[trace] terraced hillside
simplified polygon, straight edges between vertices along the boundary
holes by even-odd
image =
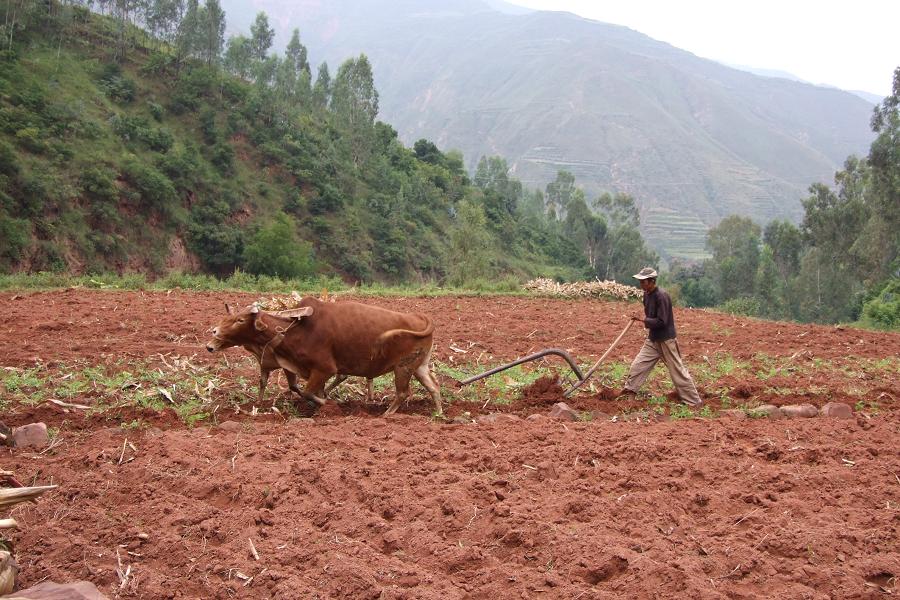
[[[562,169],[573,171],[590,198],[604,191],[630,192],[645,209],[665,208],[712,226],[729,214],[747,215],[762,223],[772,218],[800,218],[800,202],[811,182],[829,182],[848,154],[865,154],[873,134],[867,129],[873,105],[853,94],[794,81],[757,76],[698,57],[628,29],[583,19],[567,13],[504,14],[477,0],[450,2],[343,0],[332,2],[261,0],[251,7],[232,0],[225,2],[233,29],[246,31],[256,9],[277,16],[278,41],[286,43],[291,28],[298,27],[313,56],[335,65],[364,51],[371,60],[381,97],[381,115],[395,126],[408,144],[424,136],[442,147],[461,149],[471,168],[482,155],[503,155],[526,186],[542,188]],[[656,240],[664,254],[696,255],[703,246],[689,240]]]

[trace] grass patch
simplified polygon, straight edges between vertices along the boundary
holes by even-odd
[[[669,415],[672,420],[686,419],[695,417],[696,415],[692,409],[686,405],[678,403],[671,407]]]
[[[263,275],[256,275],[235,271],[230,277],[221,279],[205,274],[172,273],[157,279],[149,279],[145,275],[136,273],[121,275],[110,274],[80,276],[51,272],[0,274],[0,290],[11,291],[46,290],[73,288],[104,290],[137,290],[166,291],[175,289],[207,291],[251,292],[265,294],[288,294],[294,290],[310,293],[320,293],[323,289],[334,295],[399,296],[428,297],[453,296],[534,296],[532,292],[524,290],[521,286],[513,286],[507,281],[499,281],[495,284],[483,282],[470,286],[441,286],[434,283],[397,285],[371,284],[349,286],[338,278],[322,276],[309,279],[284,279]]]
[[[128,363],[121,361],[110,365],[58,364],[52,369],[44,365],[27,369],[6,368],[0,372],[0,385],[7,410],[17,404],[33,406],[51,399],[88,406],[88,413],[101,414],[118,408],[131,407],[149,408],[160,412],[171,408],[185,424],[192,426],[210,418],[215,406],[230,405],[243,402],[256,395],[243,377],[230,378],[228,386],[216,369],[203,368],[190,364],[188,359],[173,357],[159,365],[144,361]],[[122,425],[127,428],[139,426],[133,423]]]

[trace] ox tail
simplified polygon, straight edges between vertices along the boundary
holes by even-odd
[[[424,329],[418,331],[403,329],[394,329],[386,331],[379,335],[374,345],[372,353],[372,358],[376,358],[383,355],[385,347],[389,340],[393,339],[399,336],[406,336],[416,338],[424,338],[433,334],[434,328],[434,324],[431,318],[425,315],[421,315],[426,324]]]

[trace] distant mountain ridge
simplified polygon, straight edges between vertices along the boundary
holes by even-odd
[[[461,149],[470,169],[482,155],[503,155],[524,184],[542,189],[561,168],[572,171],[591,199],[604,190],[632,193],[641,208],[645,232],[664,254],[691,256],[702,251],[703,231],[728,214],[745,214],[761,222],[774,218],[799,218],[806,189],[814,181],[828,181],[850,153],[865,154],[873,137],[867,126],[873,105],[850,93],[772,77],[761,77],[704,59],[624,27],[601,23],[561,12],[503,13],[478,0],[355,0],[313,1],[256,0],[252,6],[225,0],[231,30],[246,31],[256,11],[265,9],[277,30],[276,45],[286,43],[291,29],[297,26],[315,64],[326,59],[333,73],[344,59],[364,52],[371,60],[381,98],[380,117],[397,128],[406,144],[426,137],[445,149]]]
[[[726,63],[722,63],[730,67],[740,70],[749,72],[760,76],[785,79],[793,81],[810,84],[812,83],[789,72],[781,70],[760,68],[745,65],[741,65]],[[844,90],[861,98],[874,105],[880,104],[885,97],[873,93],[860,90]],[[823,84],[818,87],[833,89],[842,89]]]

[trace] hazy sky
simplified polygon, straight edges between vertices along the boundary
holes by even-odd
[[[506,0],[512,4],[545,10],[564,10],[599,21],[624,25],[647,35],[698,55],[725,63],[785,71],[812,83],[831,85],[845,89],[866,91],[884,96],[890,94],[893,70],[900,65],[900,0],[857,0],[853,2],[828,0],[755,0],[739,2],[720,0]]]

